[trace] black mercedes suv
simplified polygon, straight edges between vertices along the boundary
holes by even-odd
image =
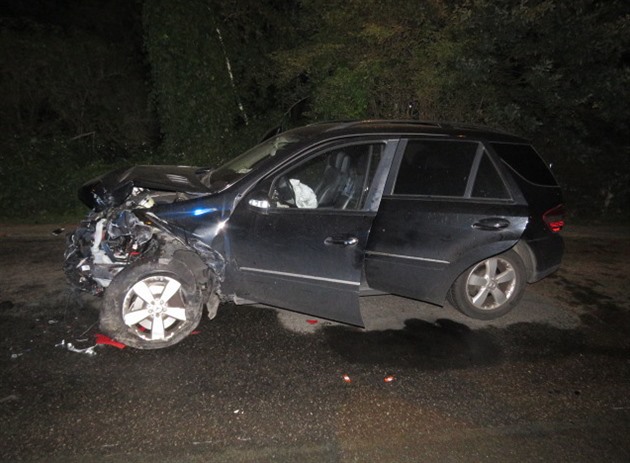
[[[561,191],[552,173],[528,141],[503,132],[481,127],[414,121],[368,120],[318,123],[277,134],[218,168],[171,166],[140,166],[111,172],[85,183],[78,196],[93,210],[68,239],[65,269],[73,285],[104,297],[100,318],[101,329],[114,338],[133,347],[148,349],[165,347],[181,341],[197,326],[205,309],[211,319],[221,302],[262,303],[362,327],[358,296],[386,292],[443,305],[447,299],[460,311],[473,318],[490,319],[506,314],[518,303],[528,283],[535,282],[559,268],[564,246],[559,233],[564,223]]]

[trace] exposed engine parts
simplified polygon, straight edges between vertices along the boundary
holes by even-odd
[[[171,202],[187,198],[177,198],[183,193],[161,193],[134,187],[132,192],[122,205],[92,211],[73,233],[68,235],[65,257],[64,270],[72,284],[79,289],[99,296],[108,287],[114,277],[123,269],[139,259],[156,253],[161,246],[156,236],[164,234],[164,229],[143,215],[143,221],[137,216],[137,211],[146,210],[159,202]],[[203,259],[204,255],[210,262],[209,266],[218,276],[223,272],[223,258],[212,250],[192,241],[188,247],[197,251]]]

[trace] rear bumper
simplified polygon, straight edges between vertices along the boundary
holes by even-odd
[[[561,236],[557,234],[550,235],[541,238],[525,240],[529,248],[532,262],[531,268],[528,277],[528,282],[532,283],[545,277],[556,271],[560,267],[564,250],[564,242]]]

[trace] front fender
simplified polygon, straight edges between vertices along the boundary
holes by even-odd
[[[185,230],[162,219],[156,215],[148,211],[142,210],[137,210],[133,212],[147,224],[154,226],[162,231],[167,236],[171,236],[187,249],[197,255],[207,267],[211,269],[214,275],[214,279],[219,282],[223,281],[225,273],[225,259],[223,255],[194,236]]]

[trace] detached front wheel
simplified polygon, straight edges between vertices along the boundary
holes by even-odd
[[[449,294],[449,299],[456,308],[463,313],[473,318],[487,320],[497,318],[504,315],[514,308],[523,295],[526,284],[526,272],[523,262],[516,252],[509,251],[502,254],[489,258],[474,265],[456,279]]]
[[[138,263],[123,270],[115,277],[105,292],[103,306],[100,316],[100,327],[109,336],[129,346],[141,349],[156,349],[174,345],[189,335],[198,325],[202,316],[203,306],[202,296],[194,275],[181,261],[160,259]]]

